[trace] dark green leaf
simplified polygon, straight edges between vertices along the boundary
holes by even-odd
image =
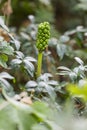
[[[6,72],[2,72],[1,74],[0,72],[0,78],[13,79],[15,78]]]
[[[12,65],[18,65],[22,63],[22,60],[18,59],[13,59],[11,62]]]
[[[67,50],[66,45],[62,44],[57,44],[57,53],[60,58],[61,59],[62,59]]]
[[[25,66],[24,67],[28,72],[31,76],[33,76],[34,70],[34,65],[30,62],[26,60],[24,60]]]
[[[25,86],[27,88],[32,88],[37,86],[37,83],[34,81],[28,81]]]
[[[4,53],[8,55],[13,55],[14,51],[13,47],[9,46],[11,45],[5,41],[4,40],[1,44],[0,42],[0,53]]]

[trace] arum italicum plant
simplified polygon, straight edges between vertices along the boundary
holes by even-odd
[[[46,48],[48,44],[48,41],[50,37],[50,26],[48,22],[42,22],[44,23],[40,23],[38,27],[37,38],[36,46],[38,50],[38,57],[37,70],[37,77],[39,77],[41,73],[42,61],[42,56],[43,52]]]

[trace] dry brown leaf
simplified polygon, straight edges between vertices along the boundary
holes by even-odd
[[[25,97],[21,99],[21,102],[26,104],[31,105],[32,103],[32,101],[30,97]]]

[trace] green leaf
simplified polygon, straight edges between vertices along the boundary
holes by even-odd
[[[14,109],[11,105],[10,106],[8,102],[2,101],[4,102],[0,103],[0,130],[16,130],[17,128],[16,121],[17,123],[16,109]]]
[[[55,101],[56,95],[56,94],[53,87],[50,85],[46,85],[45,88],[47,91],[52,101]]]
[[[0,25],[5,31],[9,32],[9,28],[3,23],[5,22],[0,22]]]
[[[40,121],[45,121],[47,118],[47,116],[49,113],[50,112],[48,107],[47,104],[46,104],[42,102],[36,102],[32,105],[33,111],[33,113],[37,116]]]
[[[83,65],[85,63],[78,57],[73,58],[81,65]]]
[[[27,56],[27,58],[26,56],[24,60],[26,60],[32,62],[36,62],[36,59],[32,57]]]
[[[0,57],[0,65],[5,68],[7,68],[7,64],[6,63],[8,60],[8,56],[4,55],[6,54],[1,54]]]
[[[23,61],[25,65],[24,67],[33,78],[34,71],[35,69],[33,64],[29,61],[25,59],[23,60],[25,61]]]
[[[63,70],[67,72],[71,72],[72,71],[68,68],[64,66],[61,66],[56,69],[61,70]]]
[[[17,53],[16,57],[19,59],[24,59],[24,54],[20,51],[16,51],[16,55]]]
[[[50,80],[47,82],[41,81],[38,83],[38,87],[41,91],[46,92],[49,94],[50,98],[54,101],[56,96],[56,94],[54,90],[53,86],[50,86],[53,84],[50,84]]]
[[[0,42],[0,53],[3,53],[9,55],[13,55],[14,51],[13,47],[9,46],[11,45],[5,41],[4,40],[1,44]]]
[[[61,60],[65,54],[67,50],[66,45],[62,44],[57,44],[57,53],[60,58]]]
[[[1,110],[0,113],[0,124],[1,122],[0,128],[3,130],[18,130],[16,129],[23,130],[32,130],[32,128],[34,125],[38,125],[39,122],[43,122],[42,123],[46,121],[48,118],[49,115],[50,117],[50,112],[49,108],[47,104],[42,102],[36,102],[31,105],[32,106],[25,105],[27,104],[23,104],[19,102],[18,102],[7,96],[6,92],[5,92],[3,88],[3,92],[2,90],[4,96],[8,101],[9,102],[10,102],[12,106],[7,106],[8,104],[5,105],[5,111],[2,110],[4,109],[0,109]],[[9,120],[7,124],[6,121],[8,119],[9,117]],[[13,125],[13,129],[12,127]],[[9,107],[11,108],[8,108]]]
[[[11,61],[11,65],[14,65],[12,66],[17,65],[18,65],[22,63],[22,60],[18,59],[14,59]]]
[[[6,72],[1,72],[0,74],[0,78],[13,79],[15,78]]]
[[[49,130],[51,129],[47,128],[48,127],[43,124],[39,124],[34,126],[33,125],[32,130]]]
[[[15,78],[6,72],[1,72],[0,75],[0,86],[4,88],[5,88],[5,90],[9,91],[7,92],[12,92],[13,90],[12,86],[11,85],[7,80],[8,79],[13,79]]]
[[[25,86],[27,88],[33,88],[37,86],[37,83],[36,82],[31,80],[32,81],[28,81]]]
[[[26,112],[26,108],[25,111],[22,111],[20,108],[20,110],[15,107],[11,105],[10,106],[8,102],[8,105],[6,101],[5,103],[0,104],[1,107],[2,105],[3,109],[0,110],[0,130],[18,130],[16,129],[21,130],[31,130],[31,127],[38,122],[36,118],[30,113],[30,114]]]
[[[82,86],[80,88],[80,86],[73,84],[69,84],[67,88],[67,89],[69,92],[71,96],[75,97],[79,97],[83,99],[83,100],[87,102],[87,82]]]

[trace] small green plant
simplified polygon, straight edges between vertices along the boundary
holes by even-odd
[[[36,59],[32,57],[28,56],[24,57],[26,56],[20,51],[16,51],[15,53],[17,54],[15,54],[16,58],[11,61],[11,65],[14,69],[16,67],[17,68],[18,67],[22,69],[27,71],[29,75],[33,77],[34,71],[35,70],[34,66],[32,62],[36,62]]]
[[[85,79],[86,78],[87,66],[87,65],[84,65],[84,62],[78,57],[73,58],[76,60],[79,65],[79,66],[72,68],[74,69],[69,69],[68,67],[62,66],[58,67],[59,73],[58,71],[58,75],[63,75],[64,76],[68,75],[71,81],[74,83],[78,82],[80,79]]]
[[[39,24],[37,36],[37,41],[36,46],[38,50],[38,60],[37,73],[37,77],[39,77],[41,73],[42,61],[42,54],[46,47],[47,47],[49,38],[50,36],[50,26],[48,22],[44,22],[40,24]]]
[[[52,101],[55,101],[56,96],[55,89],[58,84],[58,82],[54,80],[50,79],[52,78],[52,75],[49,73],[45,73],[36,79],[38,80],[36,81],[31,80],[26,83],[25,87],[28,92],[30,92],[34,90],[36,92],[33,94],[38,93],[37,97],[41,99],[42,98],[44,98],[44,94],[47,95],[48,98],[49,96]]]

